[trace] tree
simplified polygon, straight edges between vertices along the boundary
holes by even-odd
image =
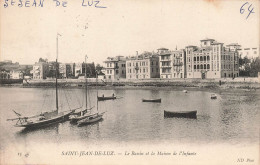
[[[250,66],[250,76],[257,77],[258,76],[258,72],[260,72],[260,58],[258,57],[255,59],[254,59]]]
[[[99,64],[97,64],[96,66],[96,70],[99,74],[103,68],[104,67]]]
[[[39,61],[37,62],[47,62],[48,60],[47,59],[39,58]]]

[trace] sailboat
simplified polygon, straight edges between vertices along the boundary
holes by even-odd
[[[45,112],[38,115],[32,116],[31,117],[23,116],[19,113],[13,110],[14,112],[17,116],[17,118],[10,119],[6,119],[9,121],[13,121],[17,120],[16,124],[13,126],[17,127],[34,128],[38,128],[61,122],[68,120],[70,114],[71,115],[75,110],[75,109],[62,112],[59,112],[59,108],[58,103],[59,103],[58,96],[58,83],[57,79],[58,75],[58,35],[60,34],[57,34],[57,48],[56,67],[55,81],[56,93],[56,110],[54,110],[50,112]]]
[[[86,83],[85,87],[86,91],[86,97],[85,95],[86,100],[85,103],[86,103],[85,107],[86,105],[85,109],[82,110],[77,112],[72,113],[69,117],[70,122],[73,123],[77,123],[78,121],[83,119],[86,118],[92,114],[88,113],[88,110],[91,110],[93,107],[89,109],[87,109],[88,101],[87,102],[88,95],[87,80],[87,67],[86,68],[85,66],[85,71]],[[85,56],[85,61],[86,67],[87,65],[87,64],[86,60],[87,56]]]
[[[78,121],[77,120],[77,125],[80,126],[90,124],[97,122],[101,120],[105,112],[103,112],[99,113],[98,104],[98,97],[97,82],[97,72],[96,74],[96,90],[97,92],[96,97],[97,95],[96,99],[97,111],[96,113],[91,113],[90,111],[90,114],[86,115],[86,117],[85,118]]]

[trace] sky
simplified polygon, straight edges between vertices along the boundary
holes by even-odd
[[[0,0],[0,61],[9,60],[23,64],[34,64],[40,58],[47,58],[50,62],[56,59],[56,37],[58,32],[61,35],[58,40],[59,62],[83,62],[86,54],[88,57],[88,62],[102,63],[107,57],[121,55],[126,56],[135,55],[137,50],[140,54],[144,51],[157,51],[158,48],[165,47],[172,50],[176,48],[181,49],[188,45],[193,45],[200,46],[200,39],[212,38],[227,45],[231,43],[238,43],[244,47],[259,47],[259,0],[248,1],[238,0],[145,0],[100,0],[98,5],[106,8],[95,8],[95,1],[92,6],[83,6],[82,1],[86,5],[88,1],[91,5],[92,0],[63,0],[67,2],[66,7],[59,6],[55,6],[57,1],[49,0],[44,0],[43,7],[32,7],[34,0],[27,0],[30,7],[25,7],[24,2],[22,7],[18,6],[19,0],[13,0],[14,6],[11,5],[11,0]],[[244,13],[240,14],[240,8],[244,4]],[[247,17],[249,13],[248,8],[254,12]],[[37,6],[41,0],[36,0]],[[7,2],[8,7],[4,7]]]

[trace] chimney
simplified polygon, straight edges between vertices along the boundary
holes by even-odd
[[[136,51],[136,55],[138,56],[138,51]]]

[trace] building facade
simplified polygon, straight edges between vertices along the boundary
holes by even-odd
[[[251,48],[242,48],[239,50],[238,51],[241,58],[246,57],[251,60],[256,58],[259,57],[260,57],[259,51],[259,47],[255,47]]]
[[[61,63],[63,64],[59,64],[59,77],[62,78],[71,78],[75,77],[75,64],[73,63]]]
[[[159,48],[161,49],[156,49],[158,50],[160,65],[160,78],[186,78],[186,57],[185,59],[186,54],[184,49],[172,51],[167,50],[169,49],[163,48]]]
[[[106,61],[104,61],[104,63],[105,79],[115,80],[123,78],[126,78],[126,58],[122,56],[117,56],[115,57],[108,57]]]
[[[160,77],[159,66],[159,58],[158,54],[154,54],[149,52],[144,52],[143,54],[134,56],[127,58],[126,65],[126,78],[129,79],[143,79],[158,78]]]
[[[49,64],[46,62],[37,62],[39,63],[35,63],[33,66],[33,79],[46,79],[46,78],[49,73]]]
[[[233,51],[228,47],[224,47],[223,43],[216,42],[214,39],[204,39],[206,40],[201,40],[201,47],[191,46],[187,46],[186,49],[186,62],[187,74],[187,78],[203,78],[201,79],[210,78],[215,78],[238,77],[239,75],[239,64],[238,66],[239,58],[238,51],[233,49]]]
[[[24,75],[22,71],[11,71],[10,74],[10,79],[23,79],[23,75]]]

